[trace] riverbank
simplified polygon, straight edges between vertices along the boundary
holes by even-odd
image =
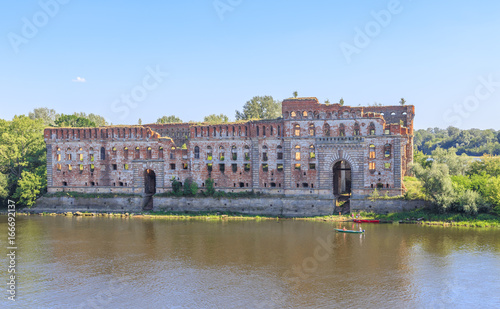
[[[401,223],[404,224],[419,224],[430,225],[453,226],[476,227],[489,227],[500,228],[500,217],[492,214],[487,214],[467,215],[463,213],[449,213],[441,214],[422,209],[416,210],[397,213],[381,214],[362,212],[360,214],[362,218],[371,219],[376,219]]]
[[[235,213],[209,212],[173,212],[169,211],[147,212],[138,212],[134,213],[122,212],[65,212],[61,213],[49,212],[43,212],[37,213],[28,210],[18,212],[18,215],[62,216],[100,217],[121,218],[154,219],[181,220],[210,220],[214,221],[218,220],[222,221],[227,220],[287,220],[329,222],[352,222],[352,218],[347,215],[337,215],[285,218],[287,217],[258,215]],[[431,225],[450,227],[454,226],[471,227],[500,228],[500,217],[489,214],[479,214],[475,216],[457,213],[453,214],[439,214],[420,209],[418,210],[398,213],[382,214],[378,214],[363,212],[360,213],[362,219],[376,219],[381,220],[381,223],[389,223]]]

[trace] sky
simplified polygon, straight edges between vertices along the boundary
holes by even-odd
[[[397,105],[402,97],[416,108],[415,129],[455,126],[463,129],[474,128],[499,130],[500,98],[500,1],[453,1],[395,0],[346,1],[318,0],[307,1],[281,0],[272,1],[254,0],[130,1],[33,0],[13,1],[3,0],[0,15],[0,118],[11,119],[15,115],[26,114],[38,107],[47,107],[66,114],[80,112],[100,114],[113,124],[151,123],[163,115],[176,115],[184,121],[201,121],[205,115],[222,113],[234,119],[235,112],[254,96],[270,95],[277,100],[287,99],[296,90],[300,96],[336,102],[342,97],[347,105],[354,106],[372,104]]]

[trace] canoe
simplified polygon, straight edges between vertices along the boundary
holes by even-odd
[[[346,233],[364,233],[365,231],[366,230],[361,231],[349,230],[337,229],[333,229],[337,231],[337,232]]]
[[[352,221],[359,223],[379,223],[380,221],[381,220],[373,219],[355,219]]]

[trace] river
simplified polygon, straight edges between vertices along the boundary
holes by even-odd
[[[365,235],[331,232],[334,227],[358,228],[357,225],[336,223],[286,220],[256,221],[216,221],[94,217],[31,216],[17,218],[16,253],[17,302],[8,301],[5,291],[0,304],[1,308],[341,308],[345,307],[432,308],[500,307],[500,229],[459,228],[388,224],[364,224]],[[0,243],[7,253],[7,218],[0,216]],[[1,258],[3,282],[8,282],[7,268],[9,261],[4,253]]]

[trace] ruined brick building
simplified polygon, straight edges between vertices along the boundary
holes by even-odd
[[[316,98],[293,98],[282,101],[282,117],[271,120],[245,121],[216,125],[187,123],[171,124],[154,124],[138,126],[111,126],[95,128],[46,128],[44,134],[47,150],[47,175],[49,192],[63,191],[149,194],[170,191],[172,176],[182,182],[191,177],[203,191],[208,177],[213,179],[217,190],[232,192],[254,190],[269,194],[290,195],[318,195],[334,197],[341,195],[360,197],[368,195],[376,188],[383,194],[399,195],[404,192],[403,179],[413,158],[413,130],[414,106],[383,106],[353,107],[336,104],[320,104]]]

